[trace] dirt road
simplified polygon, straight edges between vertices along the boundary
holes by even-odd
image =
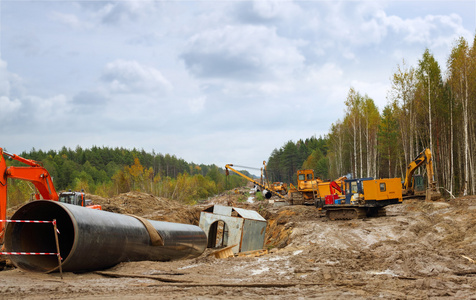
[[[227,196],[219,197],[196,207],[188,207],[144,194],[130,193],[114,199],[95,199],[111,210],[139,214],[154,219],[191,223],[198,222],[197,214],[203,207],[213,203],[230,203],[258,211],[268,220],[267,247],[270,253],[257,257],[240,257],[217,259],[209,255],[210,249],[196,259],[171,262],[125,262],[107,270],[81,274],[65,273],[62,281],[58,273],[52,274],[29,273],[18,269],[0,271],[0,294],[2,298],[55,299],[77,298],[82,299],[139,299],[240,299],[244,298],[261,299],[305,298],[330,299],[350,298],[355,299],[476,299],[476,263],[470,259],[476,260],[476,197],[459,198],[448,202],[407,201],[403,204],[387,207],[387,217],[348,221],[328,221],[320,216],[315,207],[299,206],[289,206],[277,207],[261,203],[255,204],[242,203]]]

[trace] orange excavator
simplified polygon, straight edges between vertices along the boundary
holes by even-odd
[[[49,173],[39,162],[21,157],[17,155],[9,153],[0,148],[0,220],[6,220],[8,179],[18,179],[31,182],[36,187],[35,200],[41,200],[39,199],[58,201],[88,207],[88,208],[101,209],[101,205],[93,205],[90,200],[86,200],[83,192],[63,192],[58,196]],[[14,166],[7,167],[4,155],[27,165],[22,167]],[[0,244],[3,244],[3,236],[6,223],[0,221]]]

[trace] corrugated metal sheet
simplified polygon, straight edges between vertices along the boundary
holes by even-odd
[[[213,209],[213,213],[216,214],[227,216],[231,216],[232,214],[232,207],[225,206],[219,205],[214,205]]]
[[[255,211],[218,205],[212,206],[201,212],[200,221],[199,225],[209,238],[217,237],[216,232],[210,232],[218,230],[213,224],[220,221],[224,222],[226,226],[225,237],[225,246],[237,245],[231,249],[234,253],[257,250],[263,249],[267,222],[260,214]],[[232,216],[232,211],[236,212],[239,216]],[[214,241],[210,241],[212,245]]]
[[[243,230],[240,252],[243,252],[263,249],[265,240],[266,229],[267,223],[259,221],[244,219]]]
[[[249,210],[233,207],[233,211],[234,209],[242,218],[261,221],[266,221],[259,213],[255,211]]]
[[[242,228],[244,219],[235,217],[227,216],[220,215],[207,212],[201,212],[199,227],[204,231],[208,238],[215,235],[210,233],[211,228],[213,223],[221,221],[225,223],[226,227],[225,246],[238,245],[232,248],[233,253],[237,253],[239,252],[242,233]]]

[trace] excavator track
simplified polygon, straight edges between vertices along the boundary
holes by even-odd
[[[377,217],[383,217],[387,215],[386,210],[386,208],[384,207],[380,207],[382,208],[379,208],[377,213]]]
[[[341,220],[362,219],[368,217],[382,217],[386,216],[386,211],[385,207],[374,207],[370,208],[366,207],[334,207],[326,209],[326,217],[330,220]]]
[[[298,192],[295,192],[291,193],[291,205],[303,205],[304,203],[304,198],[302,193]]]
[[[365,208],[353,207],[348,207],[346,208],[330,208],[326,210],[326,217],[330,220],[343,220],[360,219],[365,218],[367,213]]]

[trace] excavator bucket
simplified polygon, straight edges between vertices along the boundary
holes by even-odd
[[[426,201],[437,201],[441,199],[442,197],[441,193],[435,189],[429,188],[426,191]]]

